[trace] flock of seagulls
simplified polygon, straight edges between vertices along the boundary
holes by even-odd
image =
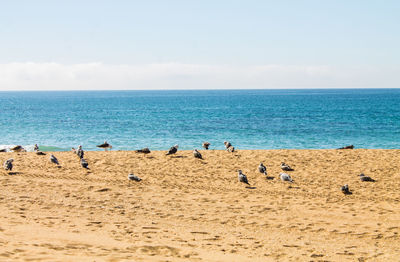
[[[243,174],[242,170],[238,170],[238,181],[249,185],[248,179],[247,178],[245,174]],[[285,173],[280,173],[280,175],[279,176],[282,181],[287,181],[293,183],[294,181],[289,174]],[[261,162],[259,166],[258,165],[258,170],[259,172],[267,177],[267,169],[265,165]],[[281,164],[281,169],[285,171],[294,171],[294,170],[284,163]]]
[[[71,152],[74,152],[79,158],[80,164],[84,169],[89,169],[87,160],[84,157],[84,151],[79,144],[78,149],[72,148]],[[238,181],[247,185],[251,185],[250,184],[247,177],[242,171],[243,170],[238,170]],[[12,171],[13,167],[13,163],[14,159],[10,158],[4,162],[3,167],[6,171]],[[287,182],[294,183],[294,181],[290,175],[286,173],[280,173],[279,177],[283,182]],[[359,176],[361,182],[376,182],[372,178],[361,173]],[[176,144],[169,149],[166,155],[172,155],[177,153],[179,147],[180,146]],[[267,169],[265,165],[261,162],[258,167],[258,171],[267,177]],[[132,181],[140,182],[142,179],[132,173],[128,174],[129,183]],[[105,150],[112,149],[112,146],[104,140],[104,143],[96,146]],[[230,142],[224,141],[225,148],[229,152],[234,152],[235,149]],[[10,148],[13,152],[27,152],[23,147],[18,145]],[[282,161],[280,168],[284,171],[295,171],[287,164]],[[340,188],[343,194],[352,194],[347,184]],[[60,167],[60,164],[57,158],[52,154],[50,156],[50,162],[55,164]],[[194,149],[193,154],[194,158],[203,159],[201,153],[196,149]],[[151,151],[146,147],[135,151],[138,153],[149,154]],[[47,155],[44,153],[39,150],[39,147],[36,143],[34,147],[34,152],[39,155]],[[206,150],[208,150],[211,144],[208,142],[203,142],[202,147]],[[353,145],[339,149],[353,149]]]

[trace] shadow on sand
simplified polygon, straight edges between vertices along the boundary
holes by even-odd
[[[15,175],[24,174],[22,172],[8,172],[8,175]]]

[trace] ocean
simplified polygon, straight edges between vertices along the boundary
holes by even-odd
[[[201,143],[208,140],[211,144],[210,149],[223,149],[225,140],[229,141],[238,149],[323,149],[336,148],[352,144],[357,148],[374,148],[389,149],[400,148],[400,89],[319,89],[291,90],[207,90],[187,91],[86,91],[20,92],[0,92],[0,148],[6,148],[12,145],[24,145],[30,150],[36,142],[45,151],[62,151],[82,145],[85,150],[100,150],[95,146],[106,140],[113,145],[113,150],[131,150],[148,147],[152,150],[166,150],[176,143],[184,150],[201,149]]]

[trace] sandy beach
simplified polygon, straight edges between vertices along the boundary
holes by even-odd
[[[2,169],[0,181],[0,261],[223,261],[399,261],[400,252],[400,150],[386,150],[357,149],[353,150],[242,150],[232,153],[217,150],[201,151],[204,160],[194,158],[191,151],[178,151],[176,155],[166,156],[163,150],[144,155],[130,151],[86,152],[85,156],[91,170],[82,169],[77,156],[71,152],[53,152],[60,162],[60,168],[49,161],[50,154],[40,156],[33,153],[0,153],[1,164],[8,158],[15,158],[13,174]],[[281,162],[285,162],[295,169],[290,174],[296,183],[283,182],[278,178]],[[247,175],[252,188],[238,182],[237,169]],[[266,165],[271,179],[267,180],[257,169],[260,161]],[[132,172],[139,176],[143,181],[129,183],[127,175]],[[360,182],[359,173],[371,176],[377,182]],[[350,186],[351,195],[342,194],[340,187],[345,184]]]

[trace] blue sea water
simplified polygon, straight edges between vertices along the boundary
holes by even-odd
[[[45,150],[67,150],[80,144],[87,150],[97,150],[96,145],[106,140],[111,143],[116,150],[132,150],[147,146],[152,150],[165,150],[175,144],[179,144],[181,149],[201,148],[201,141],[210,141],[212,149],[224,149],[223,141],[228,140],[239,149],[318,149],[335,148],[352,144],[357,148],[400,148],[400,89],[310,89],[306,90],[210,90],[188,91],[70,91],[40,92],[0,92],[0,145],[31,145],[37,143]]]

